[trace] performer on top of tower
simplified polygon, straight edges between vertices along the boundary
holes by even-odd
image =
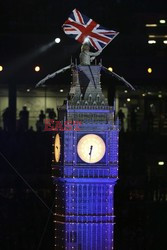
[[[86,43],[82,45],[81,48],[81,52],[79,58],[80,56],[80,64],[84,66],[88,65],[92,64],[91,63],[95,58],[97,56],[101,53],[100,51],[96,52],[90,52],[90,47],[88,43]]]

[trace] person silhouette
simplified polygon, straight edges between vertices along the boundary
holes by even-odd
[[[39,122],[40,120],[43,124],[43,122],[46,117],[43,110],[41,110],[39,116]]]
[[[56,114],[53,108],[49,111],[49,118],[51,119],[55,119],[56,115]]]
[[[44,125],[44,120],[46,117],[46,115],[45,115],[43,110],[41,110],[39,116],[39,118],[36,123],[36,127],[38,132],[39,132],[43,131],[45,126]]]
[[[19,118],[19,126],[21,131],[25,131],[24,132],[28,130],[29,115],[29,111],[28,111],[26,106],[23,106],[23,109],[20,111],[19,116],[20,120]]]

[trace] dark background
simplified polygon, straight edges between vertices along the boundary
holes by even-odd
[[[115,72],[119,73],[136,86],[137,90],[161,90],[164,97],[161,101],[166,107],[166,85],[167,81],[166,72],[167,64],[166,60],[167,50],[167,45],[163,44],[164,38],[157,38],[157,43],[152,46],[147,43],[149,33],[162,36],[167,35],[167,24],[159,25],[159,19],[167,19],[167,6],[166,1],[141,1],[137,0],[89,1],[52,1],[32,1],[17,1],[7,0],[0,2],[0,63],[5,68],[0,74],[0,86],[17,86],[26,85],[33,87],[35,83],[47,74],[69,64],[71,56],[74,58],[78,56],[81,46],[75,41],[69,38],[63,33],[61,26],[72,10],[76,8],[102,25],[120,32],[119,36],[104,50],[102,56],[104,65],[108,66],[112,65]],[[0,151],[6,156],[7,160],[0,156],[0,249],[7,250],[14,249],[54,249],[54,226],[52,216],[48,210],[23,181],[17,175],[7,161],[9,161],[30,184],[51,209],[54,201],[54,190],[51,177],[51,155],[52,139],[50,133],[40,133],[29,131],[22,133],[18,131],[5,132],[0,130]],[[115,250],[124,250],[157,249],[166,250],[166,228],[167,220],[166,185],[167,181],[166,164],[166,132],[159,129],[155,130],[136,130],[130,129],[126,132],[120,132],[120,161],[119,180],[115,190],[115,212],[116,216],[115,239]],[[61,79],[62,84],[67,86],[70,81],[70,73],[48,83],[58,85]],[[49,44],[57,37],[61,37],[61,43],[46,49]],[[41,72],[37,75],[32,69],[37,64],[41,64]],[[145,23],[158,23],[158,28],[146,28]],[[147,71],[148,66],[153,68],[153,72],[150,76]],[[159,160],[164,160],[164,166],[158,166]],[[104,78],[104,88],[108,83],[107,78]]]

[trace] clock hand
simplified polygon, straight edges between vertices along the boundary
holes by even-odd
[[[90,149],[89,155],[91,155],[93,147],[91,144]]]
[[[90,153],[89,151],[90,159],[91,161],[91,156],[93,148],[92,144],[90,147]]]
[[[58,149],[58,146],[55,147]]]

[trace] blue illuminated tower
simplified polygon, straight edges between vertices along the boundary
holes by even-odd
[[[100,81],[100,66],[76,66],[72,71],[72,83],[68,99],[59,109],[59,120],[63,122],[64,131],[60,131],[55,133],[53,168],[54,172],[54,181],[56,193],[55,196],[56,201],[55,210],[55,249],[97,250],[114,249],[114,189],[118,176],[118,126],[114,118],[114,107],[109,107],[107,101],[102,93]],[[78,130],[77,122],[81,123]],[[66,121],[72,121],[67,125]]]

